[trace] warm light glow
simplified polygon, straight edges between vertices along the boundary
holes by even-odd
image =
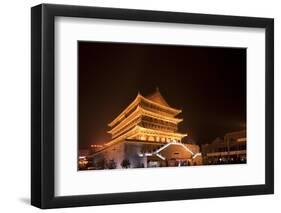
[[[102,148],[103,146],[104,145],[93,144],[92,143],[91,148]]]
[[[142,135],[140,137],[141,140],[146,140],[146,136]]]
[[[131,110],[136,106],[142,101],[146,102],[152,105],[154,105],[160,108],[162,108],[171,112],[174,116],[180,113],[181,111],[182,110],[172,108],[167,106],[162,105],[158,103],[152,101],[146,98],[139,94],[137,96],[131,104],[120,114],[110,123],[108,125],[109,127],[113,127],[116,124],[121,121],[127,116],[124,116],[130,112],[130,110]]]
[[[134,140],[134,139],[144,141],[155,142],[168,143],[172,141],[181,141],[183,137],[187,137],[187,134],[183,134],[176,132],[178,122],[184,121],[182,119],[174,117],[182,111],[170,107],[163,98],[158,89],[153,95],[154,98],[148,97],[146,98],[138,94],[134,101],[120,114],[108,125],[111,127],[113,127],[108,133],[112,134],[112,140],[106,144],[107,148],[109,146],[127,139]]]
[[[153,112],[149,111],[138,106],[135,111],[134,111],[121,122],[108,132],[109,133],[113,135],[123,128],[125,129],[122,131],[126,131],[126,129],[130,128],[130,124],[129,127],[128,124],[129,124],[132,122],[132,125],[134,125],[134,121],[133,123],[132,121],[138,119],[136,118],[140,118],[139,122],[140,121],[141,121],[142,116],[147,116],[159,120],[176,124],[184,120],[182,119],[176,118],[163,115]],[[127,126],[126,128],[123,127]]]
[[[148,141],[154,141],[154,137],[150,136],[148,137]]]
[[[140,140],[137,142],[151,144],[155,143],[157,145],[155,148],[146,150],[144,153],[138,153],[138,157],[146,157],[155,156],[165,161],[167,157],[162,155],[161,151],[172,145],[180,146],[190,153],[193,159],[201,155],[201,153],[195,153],[180,141],[188,135],[176,132],[178,123],[184,119],[174,117],[181,111],[170,108],[158,92],[156,98],[160,99],[159,103],[154,103],[154,102],[143,97],[139,93],[135,100],[113,121],[108,125],[113,128],[108,133],[112,134],[112,139],[104,145],[104,149],[102,151],[110,147],[115,144],[124,142],[125,140],[129,141]],[[140,101],[147,102],[149,106],[147,106]],[[168,110],[168,112],[164,112],[160,109]],[[158,104],[162,102],[164,105]],[[97,147],[93,145],[92,147]]]
[[[245,142],[246,140],[246,138],[241,138],[237,139],[237,142]]]
[[[121,141],[125,139],[138,139],[140,135],[153,136],[157,136],[165,138],[166,137],[171,137],[176,139],[180,141],[181,139],[182,138],[187,136],[187,134],[176,133],[172,132],[161,131],[152,129],[144,128],[139,126],[135,126],[134,128],[124,134],[119,136],[116,138],[105,144],[105,146],[108,146]],[[162,140],[161,141],[162,143]]]

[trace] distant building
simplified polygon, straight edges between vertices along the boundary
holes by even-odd
[[[92,144],[90,147],[90,154],[92,154],[101,150],[104,148],[104,145],[96,144]]]
[[[87,169],[89,165],[89,161],[88,161],[87,157],[90,153],[89,149],[80,149],[78,155],[78,166],[79,170],[83,170]]]
[[[225,164],[229,163],[233,164],[238,163],[246,163],[247,158],[246,153],[246,145],[247,141],[246,136],[246,130],[241,130],[243,131],[233,132],[225,134],[224,138],[222,139],[218,137],[212,143],[203,145],[201,150],[202,152],[203,160],[204,164]]]
[[[108,125],[112,129],[108,132],[112,137],[110,141],[104,144],[103,148],[89,156],[93,163],[95,169],[131,168],[177,166],[196,165],[202,164],[199,146],[192,144],[183,144],[181,139],[188,135],[179,133],[177,125],[184,120],[176,117],[181,111],[181,110],[170,107],[157,89],[152,95],[145,97],[139,94],[129,106]]]

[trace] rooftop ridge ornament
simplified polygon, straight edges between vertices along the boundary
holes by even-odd
[[[168,107],[170,107],[171,109],[171,107],[163,97],[159,89],[159,87],[156,87],[156,88],[155,92],[147,96],[144,97],[152,101],[165,106]]]

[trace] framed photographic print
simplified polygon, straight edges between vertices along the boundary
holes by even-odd
[[[32,78],[32,109],[31,204],[40,208],[52,208],[97,205],[160,201],[249,195],[270,194],[274,191],[274,20],[269,18],[261,18],[137,10],[43,4],[31,8]]]

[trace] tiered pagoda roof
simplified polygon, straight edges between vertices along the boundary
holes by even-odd
[[[139,93],[130,105],[110,123],[107,125],[112,129],[108,133],[112,134],[112,140],[105,145],[110,145],[123,140],[128,139],[133,139],[143,141],[155,142],[160,143],[166,143],[172,141],[176,141],[180,142],[183,137],[187,136],[187,134],[182,134],[177,132],[177,124],[184,120],[176,117],[181,111],[180,109],[176,109],[171,107],[166,101],[163,97],[158,88],[155,92],[148,96],[143,96]]]

